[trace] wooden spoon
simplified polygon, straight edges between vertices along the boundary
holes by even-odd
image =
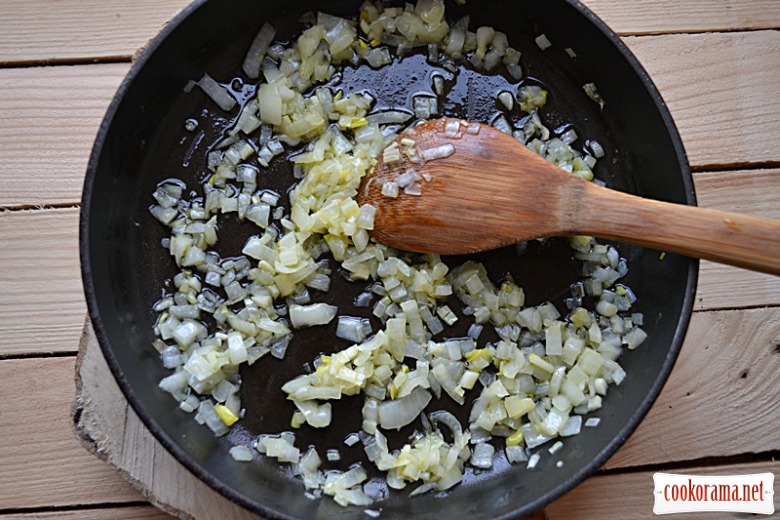
[[[399,150],[414,149],[427,155],[451,155],[422,163],[412,162],[405,152],[400,161],[386,162],[395,152],[385,152],[372,173],[363,182],[357,199],[360,204],[371,204],[377,208],[372,236],[379,242],[399,249],[423,253],[464,254],[487,250],[536,238],[561,235],[588,235],[638,244],[652,248],[780,275],[780,220],[655,201],[604,188],[570,174],[542,158],[511,137],[489,126],[463,122],[454,136],[452,123],[448,131],[445,118],[422,124],[406,131],[397,141]],[[421,195],[409,195],[403,188],[395,198],[381,194],[383,185],[410,170],[424,178],[418,181]]]

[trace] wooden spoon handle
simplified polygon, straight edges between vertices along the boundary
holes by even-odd
[[[635,243],[652,248],[709,260],[773,274],[780,275],[780,220],[662,202],[638,197],[588,184],[582,199],[585,204],[578,211],[580,218],[577,228],[579,233]]]

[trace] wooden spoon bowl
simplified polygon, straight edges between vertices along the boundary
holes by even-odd
[[[493,249],[513,243],[549,236],[589,235],[616,240],[780,275],[780,220],[746,215],[650,200],[601,187],[564,171],[527,148],[512,137],[490,126],[456,120],[439,119],[427,122],[407,130],[390,146],[402,151],[400,160],[386,160],[395,154],[386,152],[361,187],[357,202],[372,205],[377,209],[372,237],[378,241],[394,248],[423,253],[464,254]],[[421,178],[418,182],[419,195],[412,195],[401,189],[397,197],[383,195],[382,190],[385,183],[395,183],[405,172]],[[441,158],[425,161],[419,158],[427,153]]]

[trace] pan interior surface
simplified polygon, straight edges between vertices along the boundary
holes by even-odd
[[[244,465],[228,456],[229,446],[288,423],[293,407],[278,388],[333,340],[333,328],[295,336],[300,348],[281,364],[265,359],[243,374],[242,398],[248,414],[242,426],[221,439],[199,426],[156,386],[167,373],[152,346],[155,315],[151,309],[177,267],[159,242],[166,232],[148,212],[155,185],[168,178],[183,178],[192,189],[204,175],[207,149],[231,123],[198,89],[184,95],[183,86],[206,73],[247,96],[253,88],[240,73],[241,60],[262,23],[273,22],[282,40],[300,31],[299,15],[318,10],[353,18],[360,1],[276,1],[222,0],[196,2],[166,28],[135,64],[110,107],[90,159],[82,206],[81,239],[82,268],[90,314],[106,358],[128,400],[155,436],[194,474],[234,501],[269,518],[364,518],[363,508],[342,508],[329,499],[311,501],[304,498],[302,485],[273,460],[261,458]],[[605,26],[576,1],[550,0],[543,2],[470,2],[465,6],[447,5],[450,20],[469,13],[471,29],[487,24],[507,34],[511,44],[523,53],[521,62],[528,80],[542,82],[551,92],[550,109],[541,114],[550,128],[569,121],[581,135],[602,142],[607,153],[596,168],[596,176],[614,188],[656,199],[685,204],[695,203],[690,175],[680,139],[658,93],[636,61]],[[382,518],[440,517],[511,518],[530,513],[567,491],[603,464],[628,437],[654,401],[676,358],[691,312],[698,263],[692,260],[623,244],[616,246],[631,268],[625,282],[636,291],[649,339],[638,349],[620,358],[628,376],[623,384],[611,389],[598,415],[600,424],[564,441],[565,447],[553,457],[541,446],[542,460],[532,471],[498,457],[492,471],[477,475],[469,470],[462,484],[445,493],[408,498],[408,490],[392,493],[373,507],[382,510]],[[550,299],[559,305],[578,273],[552,244],[534,245],[519,259],[513,248],[479,255],[492,273],[512,272],[533,305]],[[409,58],[383,72],[365,68],[345,72],[340,87],[357,91],[369,88],[384,104],[403,103],[429,80],[422,59]],[[454,88],[449,110],[462,117],[481,116],[486,104],[458,98]],[[275,162],[267,185],[284,194],[292,173],[284,161]],[[248,235],[237,225],[219,246],[236,252]],[[602,109],[587,97],[581,86],[594,81],[606,103]],[[347,419],[332,436],[334,448],[340,446],[346,432],[357,430]],[[554,46],[544,52],[535,45],[534,36],[545,33]],[[198,132],[185,132],[183,123],[191,117],[199,120]],[[351,299],[345,283],[343,291],[333,290],[333,301]],[[359,417],[361,402],[345,403],[345,411]],[[495,84],[478,84],[491,100]],[[319,432],[301,432],[301,439],[316,438]],[[576,59],[563,51],[572,48]]]

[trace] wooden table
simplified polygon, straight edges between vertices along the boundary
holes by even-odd
[[[72,432],[71,406],[74,393],[74,363],[86,311],[79,274],[77,240],[78,208],[87,157],[101,118],[134,53],[188,2],[184,0],[1,0],[0,5],[0,333],[0,518],[166,518],[110,467],[83,449]],[[659,470],[719,474],[780,471],[780,325],[780,278],[702,262],[695,311],[682,353],[659,400],[629,442],[593,477],[546,509],[548,518],[635,518],[652,516],[652,473]],[[780,218],[780,15],[779,0],[589,0],[585,2],[624,38],[658,85],[678,125],[692,165],[700,205]]]

